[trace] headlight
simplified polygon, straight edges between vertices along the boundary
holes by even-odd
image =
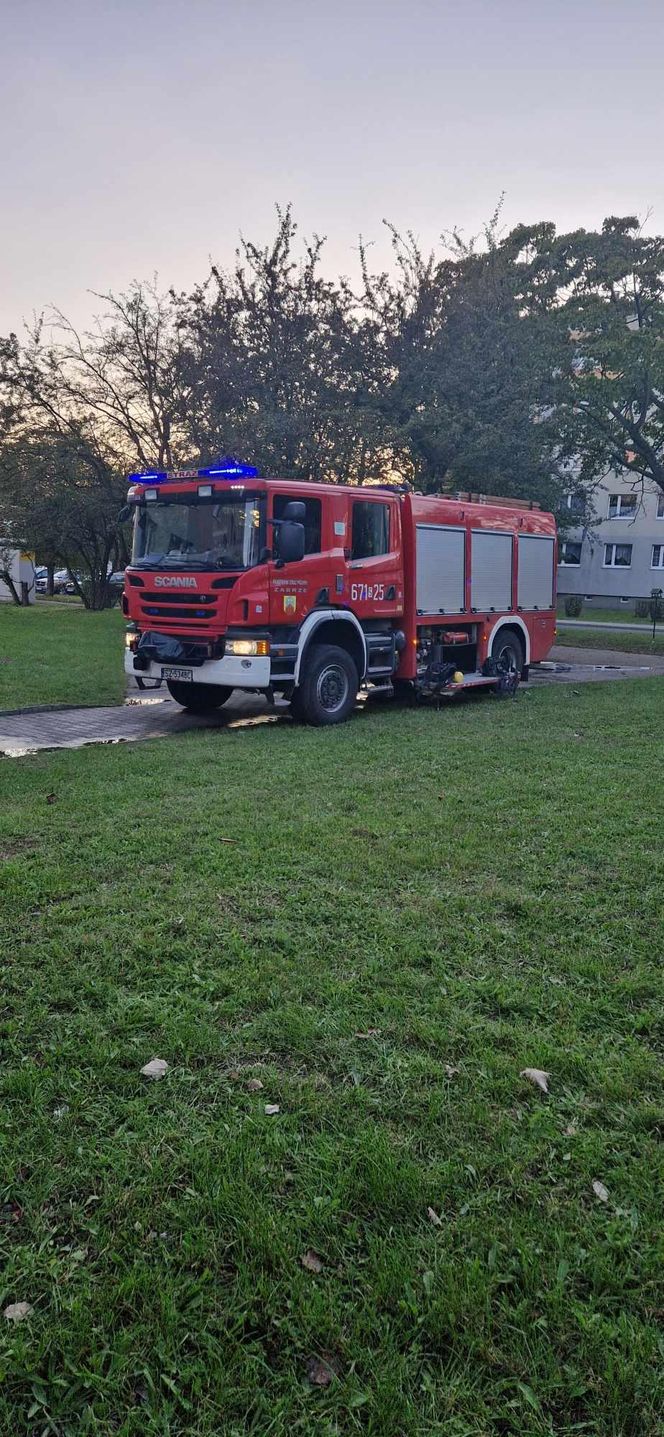
[[[125,648],[132,651],[136,649],[140,635],[134,630],[128,629],[125,633]]]
[[[226,639],[225,648],[225,654],[244,657],[263,656],[268,656],[270,652],[270,644],[268,639],[232,639]]]

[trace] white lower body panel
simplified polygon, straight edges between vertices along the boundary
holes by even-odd
[[[209,660],[197,667],[192,667],[185,662],[171,665],[151,662],[146,668],[134,668],[134,654],[130,651],[125,651],[125,670],[127,674],[147,679],[169,679],[169,671],[173,671],[173,678],[177,677],[177,671],[191,668],[191,679],[192,683],[218,685],[234,688],[267,689],[270,683],[270,656],[243,658],[237,656],[226,656],[217,660]]]

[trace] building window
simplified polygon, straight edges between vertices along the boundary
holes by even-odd
[[[652,554],[651,567],[654,569],[664,569],[664,544],[659,545],[653,545],[652,550]]]
[[[660,494],[658,497],[657,508],[657,519],[664,519],[664,494]]]
[[[609,496],[608,513],[608,519],[623,518],[632,518],[635,516],[637,507],[637,496],[633,494],[613,494]]]
[[[389,504],[370,501],[354,501],[352,516],[352,560],[381,556],[389,552]]]
[[[292,501],[304,502],[305,508],[304,526],[305,532],[305,554],[319,553],[321,549],[321,499],[305,497],[296,492],[290,494],[277,494],[274,498],[274,519],[281,519],[287,504]]]
[[[564,501],[567,508],[571,513],[583,515],[585,509],[585,495],[579,492],[575,492],[566,495]]]
[[[564,541],[560,543],[559,558],[559,564],[562,566],[579,566],[581,562],[582,542]]]
[[[632,557],[632,544],[605,544],[604,549],[604,567],[609,567],[624,568],[631,567]]]

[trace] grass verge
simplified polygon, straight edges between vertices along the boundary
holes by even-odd
[[[125,684],[122,662],[123,619],[118,609],[89,613],[79,604],[44,604],[24,609],[8,604],[0,604],[0,711],[34,705],[65,704],[113,704],[122,702]]]
[[[664,630],[660,629],[653,641],[650,628],[642,635],[634,631],[624,630],[589,629],[577,627],[569,628],[559,626],[556,633],[556,644],[577,648],[603,649],[628,653],[639,653],[659,656],[664,655]]]
[[[29,1302],[32,1315],[0,1327],[0,1431],[74,1437],[283,1437],[287,1434],[429,1437],[656,1437],[661,1409],[661,1262],[656,1252],[661,1200],[662,805],[661,681],[522,692],[514,702],[474,701],[440,712],[376,707],[338,730],[305,730],[284,723],[129,746],[44,754],[0,765],[0,878],[3,905],[1,1303]],[[150,1083],[139,1071],[155,1055],[170,1063],[165,1079]],[[548,1096],[519,1074],[528,1066],[551,1073]],[[301,1265],[309,1249],[320,1255],[319,1273]]]
[[[647,619],[641,619],[634,613],[633,608],[592,608],[585,605],[579,619],[585,622],[597,621],[618,624],[642,624],[647,628],[651,621]],[[569,616],[565,614],[564,600],[558,602],[557,611],[559,619],[573,619],[577,616]]]

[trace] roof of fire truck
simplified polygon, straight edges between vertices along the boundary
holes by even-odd
[[[342,484],[288,479],[275,475],[260,476],[257,468],[229,456],[206,467],[168,471],[150,470],[129,474],[128,481],[135,493],[137,486],[150,488],[164,484],[177,483],[192,487],[197,481],[217,478],[235,483],[243,489],[245,480],[254,480],[260,489],[267,483],[290,485],[295,483],[304,494],[317,494],[322,489],[333,493],[350,490],[357,493],[360,488],[365,496],[377,491],[397,496],[410,494],[415,498],[443,500],[507,509],[516,509],[541,512],[541,507],[536,501],[471,492],[447,491],[423,495],[408,482],[388,483]]]

